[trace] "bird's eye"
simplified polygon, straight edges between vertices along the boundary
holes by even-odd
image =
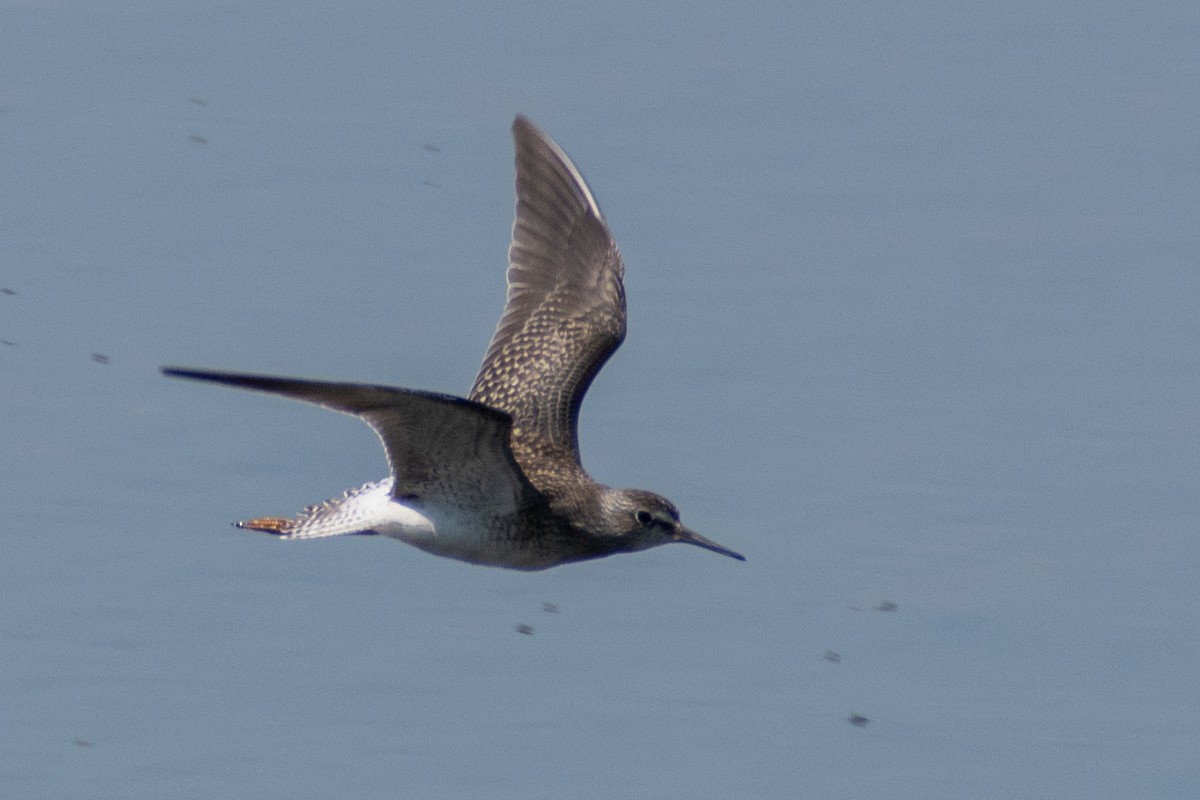
[[[643,510],[639,510],[635,512],[634,516],[637,523],[642,526],[647,526],[652,522],[653,516],[648,512]]]

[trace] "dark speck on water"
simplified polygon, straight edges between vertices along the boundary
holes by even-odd
[[[107,364],[111,362],[109,356],[99,353],[93,353],[91,356],[92,360],[100,364]]]
[[[515,626],[515,631],[523,635],[531,636],[534,634],[534,630],[533,626],[526,624],[519,624]]]
[[[871,721],[863,715],[856,713],[852,713],[847,719],[851,724],[860,727],[864,727]]]
[[[559,609],[557,605],[553,603],[547,602],[542,602],[542,610],[547,613],[558,613]]]
[[[12,296],[18,295],[16,291],[10,288],[5,287],[0,289],[0,294]]]
[[[898,610],[898,606],[895,602],[888,600],[883,600],[874,609],[881,612],[894,612]]]

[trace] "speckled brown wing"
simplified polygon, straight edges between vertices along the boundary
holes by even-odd
[[[361,418],[373,428],[385,447],[394,482],[392,496],[416,504],[417,508],[462,509],[475,513],[485,510],[495,517],[506,516],[540,503],[542,498],[515,463],[510,446],[510,420],[508,415],[472,401],[447,395],[381,386],[325,382],[201,370],[164,368],[167,375],[213,382],[290,397]]]
[[[507,303],[470,394],[471,399],[508,413],[513,419],[513,450],[518,462],[536,485],[538,469],[528,462],[548,463],[569,459],[579,464],[577,421],[582,399],[592,380],[624,338],[627,323],[622,260],[599,208],[580,173],[560,147],[525,118],[517,116],[513,128],[516,151],[516,210],[507,274]]]

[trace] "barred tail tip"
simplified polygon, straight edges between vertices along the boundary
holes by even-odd
[[[235,528],[259,531],[282,536],[289,533],[294,523],[291,519],[277,517],[263,517],[234,523]]]

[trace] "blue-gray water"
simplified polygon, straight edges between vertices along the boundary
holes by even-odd
[[[0,2],[0,503],[0,794],[16,798],[947,798],[986,797],[1193,798],[1200,781],[1200,611],[1200,188],[1200,16],[1192,2],[954,4],[593,5],[177,2]],[[631,334],[584,404],[583,459],[599,480],[665,492],[694,528],[748,555],[745,565],[682,545],[529,575],[462,565],[379,539],[283,543],[228,527],[249,514],[284,514],[386,472],[376,439],[360,422],[282,400],[163,379],[156,368],[169,363],[466,391],[500,310],[512,202],[510,119],[526,112],[561,142],[589,178],[626,258]]]

